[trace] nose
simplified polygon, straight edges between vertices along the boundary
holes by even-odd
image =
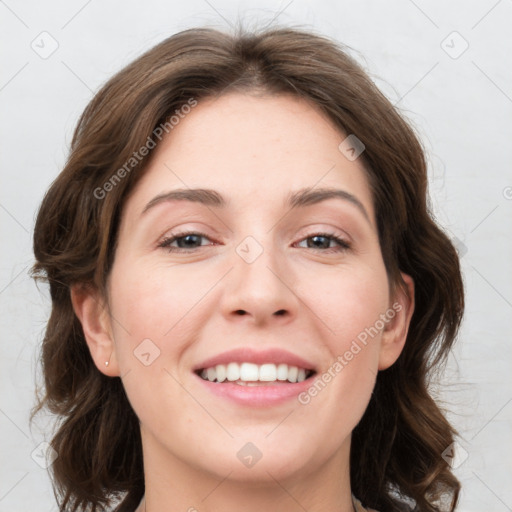
[[[272,247],[270,242],[263,245],[256,244],[253,239],[252,243],[239,246],[232,259],[233,267],[228,276],[221,300],[221,308],[224,316],[231,322],[251,322],[258,326],[273,323],[285,324],[292,320],[297,314],[298,307],[300,301],[292,285],[296,281],[290,266],[286,264],[285,257]],[[249,247],[249,251],[242,252]]]

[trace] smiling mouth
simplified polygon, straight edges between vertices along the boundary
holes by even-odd
[[[231,383],[243,386],[256,386],[273,385],[287,383],[299,383],[313,376],[316,372],[313,370],[285,364],[280,364],[266,363],[261,365],[245,362],[242,363],[233,362],[226,364],[221,364],[207,368],[199,369],[195,373],[204,380],[216,383]]]

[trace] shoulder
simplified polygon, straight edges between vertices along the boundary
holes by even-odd
[[[362,504],[356,497],[352,496],[353,500],[354,508],[355,512],[378,512],[377,510],[369,508],[365,508]],[[395,508],[395,512],[417,512],[418,508],[414,508],[404,503],[402,503]]]
[[[352,496],[354,508],[355,512],[379,512],[373,509],[369,509],[365,508],[362,504],[356,497]]]

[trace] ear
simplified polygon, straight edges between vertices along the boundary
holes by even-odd
[[[74,311],[81,323],[86,341],[92,358],[99,371],[108,376],[119,376],[118,364],[116,359],[114,339],[112,333],[109,310],[107,304],[98,291],[89,286],[75,285],[71,289],[71,299]]]
[[[414,295],[414,281],[409,275],[402,273],[401,275],[404,282],[402,286],[398,285],[391,301],[391,305],[386,314],[387,321],[384,328],[381,341],[378,370],[383,370],[389,368],[398,358],[405,344],[410,323],[415,306]]]

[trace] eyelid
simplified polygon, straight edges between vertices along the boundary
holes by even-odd
[[[319,231],[305,236],[302,236],[299,241],[294,244],[295,245],[303,242],[309,239],[309,238],[320,237],[328,238],[338,244],[338,248],[332,247],[325,249],[317,249],[324,253],[330,253],[334,252],[338,253],[352,249],[352,241],[348,240],[342,236],[336,234],[336,232]],[[312,248],[313,250],[316,248]]]
[[[184,230],[182,231],[170,232],[161,237],[157,243],[157,247],[162,248],[169,248],[171,243],[177,240],[175,239],[183,238],[190,235],[195,235],[206,239],[215,243],[199,247],[207,247],[212,245],[216,245],[215,241],[211,237],[205,233],[199,230]],[[189,252],[195,250],[199,248],[194,248],[189,250],[181,248],[173,248],[177,252],[182,251]]]
[[[352,246],[355,242],[354,238],[347,231],[335,226],[331,224],[319,222],[317,223],[312,223],[306,226],[299,231],[298,237],[301,241],[308,237],[319,236],[327,236],[337,238],[341,240],[348,245]]]
[[[219,245],[208,235],[198,230],[189,229],[167,234],[162,237],[157,244],[158,248],[162,248],[166,249],[170,252],[179,253],[194,253],[202,247],[210,247],[213,245]],[[336,243],[338,247],[329,247],[325,249],[319,248],[306,248],[329,254],[334,253],[340,253],[352,249],[352,241],[349,236],[347,240],[344,236],[339,234],[331,229],[330,231],[326,230],[317,230],[302,235],[293,245],[295,246],[311,238],[318,237],[325,237]],[[191,235],[194,235],[214,243],[205,245],[200,245],[199,247],[189,248],[172,247],[171,244],[177,240]]]

